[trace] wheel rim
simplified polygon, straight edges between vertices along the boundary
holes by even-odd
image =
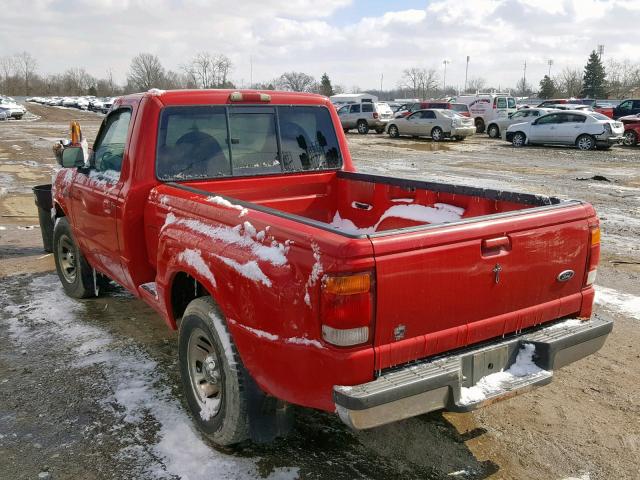
[[[361,133],[366,133],[366,125],[364,123],[360,123],[359,125],[358,123],[358,131]]]
[[[490,126],[489,135],[490,137],[495,138],[498,136],[497,133],[497,127],[493,126],[491,128]]]
[[[396,137],[398,136],[398,132],[397,127],[393,126],[390,128],[390,132],[391,136]]]
[[[623,140],[624,145],[630,146],[634,145],[636,140],[635,137],[635,133],[633,132],[626,132],[624,135],[624,142]]]
[[[441,139],[442,135],[442,134],[441,130],[436,128],[436,129],[433,130],[431,136],[433,140],[438,141]]]
[[[582,150],[589,150],[592,148],[593,144],[591,138],[587,137],[583,137],[578,140],[578,148]]]
[[[522,146],[524,143],[524,139],[522,134],[516,134],[513,139],[513,144],[517,146]]]
[[[188,344],[187,351],[187,358],[189,374],[191,385],[195,398],[201,409],[205,409],[210,418],[218,414],[220,410],[223,393],[223,388],[219,357],[210,336],[203,330],[196,327],[191,333]]]
[[[69,284],[74,283],[77,273],[75,249],[73,242],[65,233],[59,239],[57,251],[59,264],[64,278]]]

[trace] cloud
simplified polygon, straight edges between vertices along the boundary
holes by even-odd
[[[629,48],[630,36],[640,22],[640,3],[636,0],[436,0],[426,3],[423,9],[403,8],[402,2],[388,2],[388,12],[373,16],[366,0],[354,0],[362,14],[353,16],[354,7],[347,9],[350,17],[344,18],[343,8],[353,2],[349,0],[269,0],[232,2],[217,0],[33,0],[26,7],[24,0],[4,0],[0,34],[0,56],[27,49],[38,58],[40,70],[46,73],[60,72],[69,67],[82,66],[94,75],[101,76],[110,68],[119,80],[124,80],[131,58],[142,50],[157,54],[167,68],[178,69],[195,53],[203,50],[228,54],[234,63],[233,78],[237,83],[248,82],[251,57],[254,80],[270,80],[285,71],[303,71],[318,77],[326,71],[333,81],[349,87],[354,84],[370,88],[378,86],[383,73],[385,87],[396,86],[405,67],[418,66],[442,70],[442,60],[448,58],[447,79],[451,85],[462,85],[467,54],[471,57],[469,77],[482,76],[493,86],[513,86],[522,75],[525,59],[529,82],[536,84],[547,71],[547,60],[553,59],[555,72],[566,66],[583,66],[589,53],[600,44],[605,45],[605,57],[640,61],[640,49]]]

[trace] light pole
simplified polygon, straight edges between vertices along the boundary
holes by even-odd
[[[464,88],[464,92],[462,93],[466,93],[467,87],[468,70],[470,58],[471,57],[467,55],[466,60],[465,79]]]
[[[553,60],[551,59],[549,59],[548,62],[549,69],[548,72],[548,77],[551,78],[551,68],[553,64]]]
[[[446,73],[447,65],[452,62],[446,59],[444,60],[443,61],[444,68],[443,83],[443,94],[446,90]]]

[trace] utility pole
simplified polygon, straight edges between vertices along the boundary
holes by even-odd
[[[523,78],[523,89],[522,87],[523,93],[522,91],[524,97],[524,95],[526,87],[526,69],[527,67],[526,60],[524,61]]]
[[[447,64],[452,63],[448,60],[447,59],[443,60],[444,69],[443,82],[443,94],[446,90],[446,72]]]
[[[604,54],[604,46],[605,45],[601,44],[597,46],[597,52],[599,56],[600,61],[602,61],[602,58]]]
[[[551,68],[553,64],[553,60],[551,59],[549,59],[548,62],[549,69],[548,72],[548,77],[551,78]]]
[[[467,87],[468,70],[469,66],[470,56],[467,55],[466,58],[465,80],[464,85],[464,92],[462,93],[466,93]]]
[[[382,93],[383,87],[383,74],[382,72],[380,79],[380,93]]]
[[[253,88],[253,83],[252,79],[253,75],[252,76],[253,68],[252,55],[250,55],[250,81],[249,88]]]

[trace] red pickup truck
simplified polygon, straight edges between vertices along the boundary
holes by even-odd
[[[78,147],[65,148],[53,187],[54,251],[57,272],[67,294],[80,298],[94,296],[107,279],[113,280],[153,307],[172,329],[179,329],[179,361],[186,397],[196,423],[219,444],[231,444],[247,438],[271,437],[286,429],[290,404],[335,412],[352,428],[368,428],[439,409],[465,411],[551,381],[554,370],[600,349],[613,324],[591,314],[600,248],[599,222],[592,206],[582,201],[356,173],[338,117],[328,99],[317,95],[279,92],[201,90],[197,91],[156,91],[120,97],[104,120],[88,156]]]

